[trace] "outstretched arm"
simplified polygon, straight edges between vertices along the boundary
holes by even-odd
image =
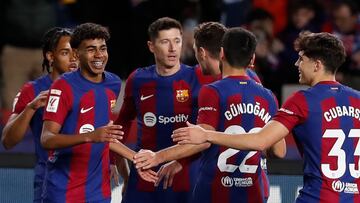
[[[188,123],[189,127],[181,128],[174,131],[172,137],[174,142],[178,142],[178,144],[202,144],[208,142],[236,149],[245,150],[252,150],[261,151],[265,150],[289,134],[289,131],[284,125],[277,121],[271,121],[266,125],[259,132],[255,133],[243,134],[238,134],[242,136],[229,136],[226,134],[221,132],[205,130],[199,126],[193,126]]]
[[[136,168],[148,169],[154,167],[158,166],[160,164],[170,161],[174,160],[178,160],[198,153],[210,147],[210,143],[203,143],[205,144],[197,145],[190,144],[188,145],[175,145],[161,150],[157,152],[153,152],[149,150],[140,150],[134,157],[134,163],[136,164]],[[215,130],[212,126],[204,124],[201,124],[202,128],[209,130]]]
[[[88,133],[84,133],[80,135],[70,135],[59,134],[61,127],[61,125],[53,121],[45,120],[43,126],[41,138],[41,142],[42,146],[46,149],[56,149],[74,146],[75,145],[91,142],[120,142],[117,140],[121,140],[123,132],[121,130],[121,125],[114,125],[110,122],[105,126],[98,128],[93,131]]]
[[[266,157],[273,158],[284,158],[286,154],[287,149],[286,147],[286,143],[284,138],[281,139],[281,140],[277,142],[265,151],[265,153]]]
[[[130,149],[122,143],[120,142],[116,142],[118,143],[110,143],[110,150],[117,153],[118,154],[131,161],[133,161],[133,157],[134,157],[135,153],[134,151]],[[144,169],[138,169],[137,171],[140,177],[146,181],[151,182],[156,182],[158,178],[156,172],[155,172],[150,169],[142,170]]]

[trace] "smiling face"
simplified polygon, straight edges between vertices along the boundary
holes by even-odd
[[[300,51],[299,53],[299,57],[295,64],[298,68],[299,74],[299,83],[302,84],[307,85],[311,85],[313,82],[315,75],[315,71],[314,71],[316,63],[315,61],[305,56],[303,51]]]
[[[102,80],[102,75],[105,70],[105,66],[106,66],[108,60],[108,56],[107,47],[105,39],[85,39],[87,40],[83,40],[76,51],[78,58],[79,58],[81,71],[85,78],[86,78],[91,81],[96,82],[101,82]]]
[[[180,56],[182,45],[182,36],[180,30],[176,28],[171,28],[171,29],[159,31],[158,36],[157,38],[152,41],[148,41],[148,45],[151,52],[154,54],[156,63],[158,68],[173,69],[171,68],[178,67],[180,64]]]

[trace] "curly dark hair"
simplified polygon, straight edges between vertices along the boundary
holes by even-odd
[[[225,34],[222,40],[222,46],[224,51],[224,55],[227,61],[231,66],[246,67],[248,66],[255,52],[256,44],[257,46],[257,41],[255,35],[249,31],[243,28],[239,27],[235,27],[233,28],[229,28]]]
[[[66,36],[71,36],[72,34],[72,30],[65,28],[57,27],[53,27],[55,28],[52,28],[45,33],[42,39],[42,46],[43,60],[42,65],[43,71],[51,72],[50,71],[50,63],[46,57],[46,53],[50,51],[54,51],[56,48],[58,44],[61,37]]]
[[[334,74],[335,74],[340,66],[344,63],[346,56],[345,49],[342,41],[338,39],[335,35],[328,33],[323,32],[319,33],[303,32],[299,34],[299,36],[294,43],[294,47],[296,51],[303,51],[305,56],[311,59],[316,60],[320,60],[324,65],[326,70]]]
[[[110,34],[107,28],[101,25],[93,23],[85,23],[77,26],[74,30],[74,32],[71,38],[70,43],[72,48],[78,48],[81,43],[83,40],[92,39],[103,39],[107,42],[110,38]]]
[[[153,41],[158,37],[159,31],[172,29],[173,28],[179,29],[181,34],[182,34],[182,26],[179,21],[176,20],[172,18],[166,17],[162,17],[164,18],[160,18],[151,23],[149,27],[148,28],[148,34],[151,41]]]
[[[205,49],[210,53],[212,57],[219,59],[219,55],[221,47],[221,40],[227,29],[225,26],[220,23],[216,22],[206,22],[197,26],[194,30],[194,34],[195,44],[197,48],[203,47]]]

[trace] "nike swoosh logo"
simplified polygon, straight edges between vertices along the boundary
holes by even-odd
[[[140,100],[143,101],[154,96],[152,93],[151,95],[145,96],[141,95],[141,96]]]
[[[92,107],[86,109],[82,108],[81,107],[80,113],[85,113],[91,110],[92,109],[94,108]]]

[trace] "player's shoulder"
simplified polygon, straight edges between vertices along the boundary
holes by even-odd
[[[342,90],[348,93],[349,94],[353,95],[355,97],[360,97],[360,91],[352,88],[352,87],[347,86],[345,85],[341,85]]]
[[[49,88],[52,82],[48,74],[46,75],[40,76],[40,77],[34,80],[26,82],[22,87],[21,90],[21,92],[32,90],[37,87],[47,86],[45,87],[48,88]]]
[[[135,79],[138,78],[145,78],[152,77],[154,74],[156,70],[156,65],[154,64],[149,66],[136,68],[129,76],[129,78]]]
[[[121,80],[119,76],[111,72],[105,71],[104,74],[105,78],[108,80],[121,82]]]
[[[41,90],[43,90],[48,89],[51,85],[53,81],[52,80],[49,74],[45,74],[47,75],[44,75],[38,78],[31,82],[33,86]]]
[[[263,85],[253,80],[248,81],[251,83],[252,83],[253,86],[261,91],[268,94],[273,95],[273,94],[272,90],[269,89],[263,86],[261,86]]]
[[[191,72],[190,71],[194,72],[195,71],[200,71],[201,73],[201,67],[198,65],[192,66],[184,64],[180,64],[180,67],[186,71],[187,71]]]
[[[55,82],[59,81],[60,80],[64,80],[69,81],[73,80],[78,77],[79,77],[80,73],[80,72],[79,68],[78,70],[70,72],[63,73]]]
[[[200,66],[194,65],[196,66],[191,66],[184,64],[180,64],[180,73],[186,75],[191,75],[199,77],[202,77],[203,75],[202,71]]]

